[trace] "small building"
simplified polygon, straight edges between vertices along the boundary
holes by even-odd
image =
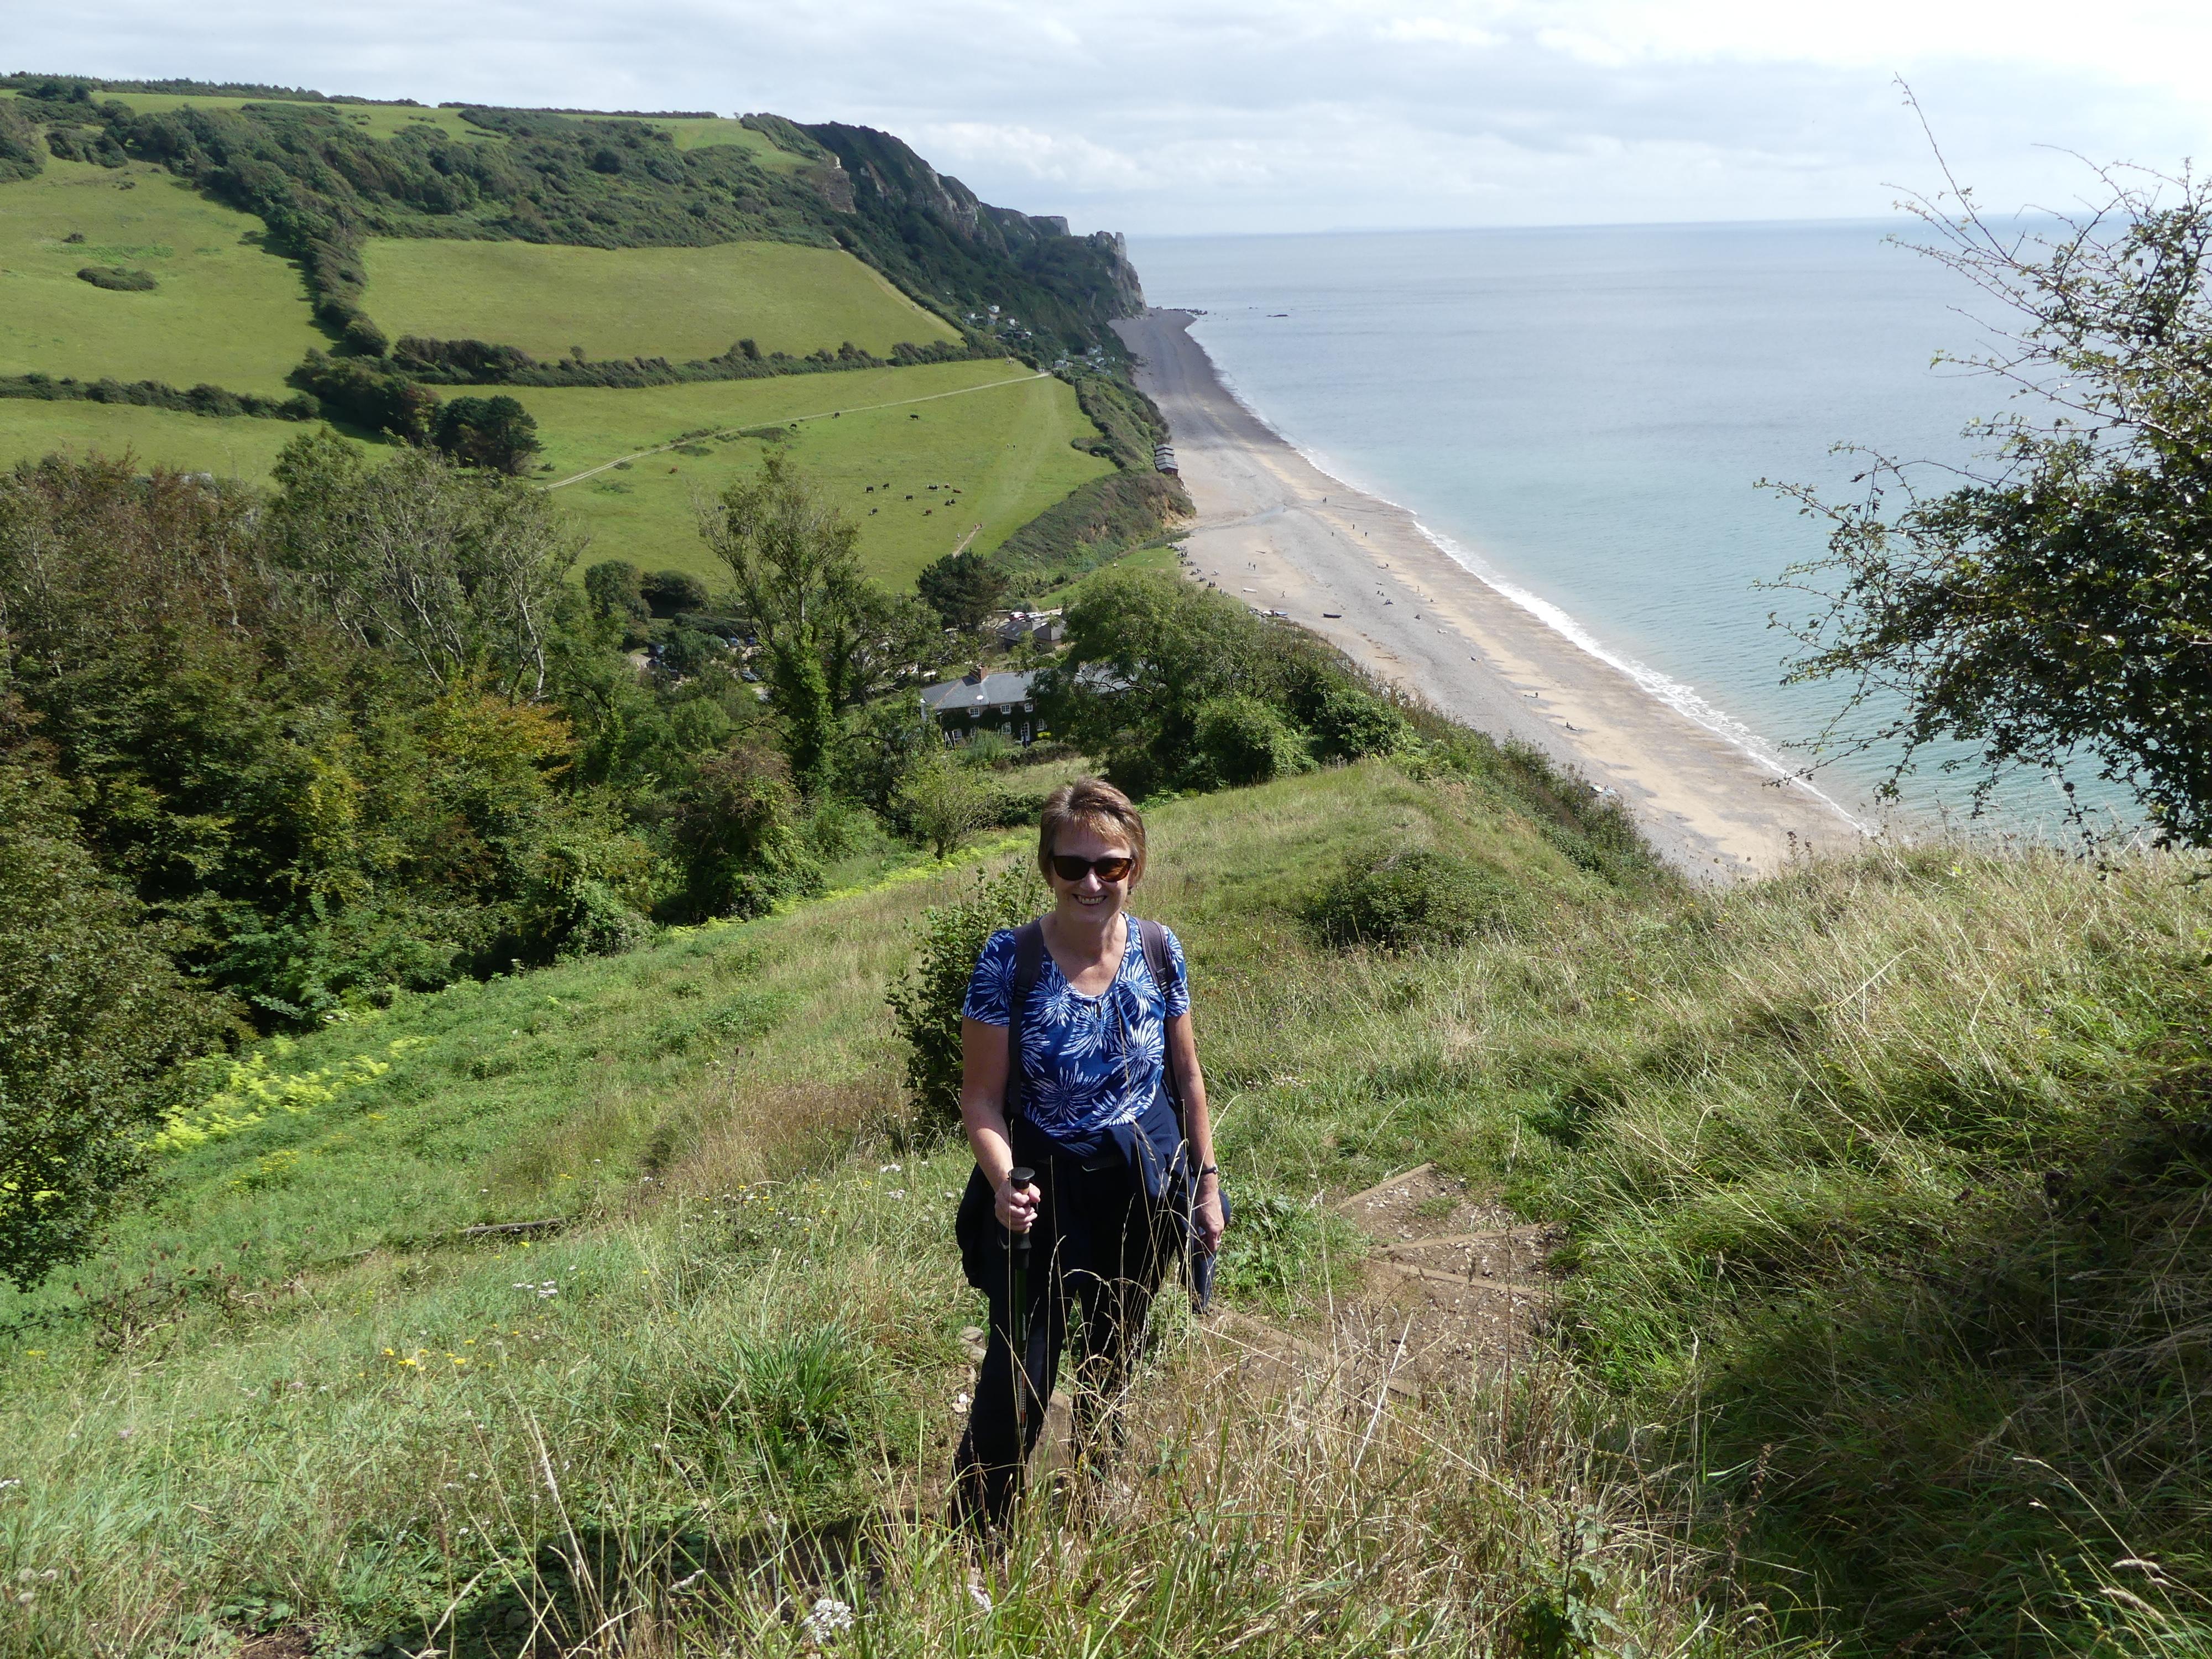
[[[987,673],[978,670],[959,679],[924,687],[919,696],[925,713],[933,717],[948,742],[964,743],[976,730],[999,730],[1013,741],[1026,745],[1034,740],[1036,726],[1031,689],[1034,673],[999,672]]]
[[[1060,610],[1045,611],[1014,611],[992,624],[992,633],[1000,644],[1011,647],[1027,642],[1043,647],[1056,645],[1066,638],[1066,628]]]
[[[1154,455],[1156,470],[1163,473],[1173,475],[1179,473],[1179,467],[1173,448],[1170,446],[1163,444],[1156,447]]]

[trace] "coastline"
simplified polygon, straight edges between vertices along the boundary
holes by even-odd
[[[1622,798],[1662,856],[1692,878],[1714,883],[1766,873],[1796,853],[1846,848],[1864,832],[1843,808],[1756,750],[1748,732],[1731,736],[1723,715],[1709,726],[1670,702],[1553,606],[1483,574],[1407,509],[1334,478],[1240,402],[1188,329],[1196,313],[1158,308],[1115,325],[1139,362],[1138,381],[1169,420],[1182,478],[1199,511],[1187,538],[1195,570],[1229,593],[1261,609],[1281,610],[1377,674],[1497,738],[1524,740]]]

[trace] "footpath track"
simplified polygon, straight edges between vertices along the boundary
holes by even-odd
[[[1558,1228],[1519,1222],[1507,1212],[1468,1194],[1465,1183],[1424,1164],[1339,1201],[1333,1207],[1370,1241],[1361,1281],[1352,1295],[1328,1306],[1322,1331],[1302,1336],[1245,1313],[1224,1310],[1206,1322],[1210,1338],[1228,1350],[1243,1350],[1242,1363],[1262,1371],[1340,1372],[1347,1383],[1411,1401],[1433,1388],[1458,1386],[1509,1372],[1532,1351],[1535,1328],[1554,1294],[1545,1262],[1559,1241]]]

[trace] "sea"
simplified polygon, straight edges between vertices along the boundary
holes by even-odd
[[[1802,620],[1823,608],[1813,593],[1771,586],[1826,551],[1826,526],[1771,484],[1809,483],[1830,499],[1853,498],[1866,461],[1841,445],[1948,467],[1972,457],[1968,422],[2007,410],[2005,390],[1987,377],[1934,360],[1987,345],[1989,313],[1966,281],[1917,248],[1927,233],[1904,217],[1893,221],[1130,238],[1149,302],[1204,312],[1192,330],[1241,402],[1333,476],[1408,507],[1447,550],[1545,619],[1633,674],[1655,693],[1747,747],[1789,766],[1823,760],[1815,781],[1838,799],[1862,808],[1898,758],[1894,749],[1825,757],[1815,746],[1845,702],[1841,684],[1784,684],[1784,662],[1799,647],[1771,619]],[[1978,828],[2064,836],[2057,786],[2039,775],[2010,779]],[[1904,787],[1905,825],[1966,821],[1970,783],[1935,769],[1936,755]],[[2086,798],[2117,808],[2081,774]]]

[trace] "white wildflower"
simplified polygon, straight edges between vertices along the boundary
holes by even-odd
[[[852,1626],[854,1621],[853,1609],[845,1601],[824,1595],[816,1601],[811,1609],[799,1622],[807,1639],[818,1644],[825,1642]]]

